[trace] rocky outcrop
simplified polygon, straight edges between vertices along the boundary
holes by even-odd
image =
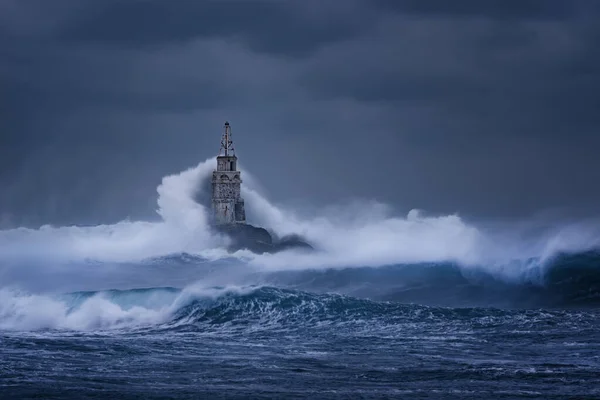
[[[291,235],[280,238],[274,238],[266,229],[247,224],[238,223],[234,224],[217,225],[213,228],[219,233],[227,235],[232,240],[227,250],[234,251],[243,249],[247,249],[255,253],[261,254],[266,253],[275,253],[281,251],[292,249],[303,249],[308,251],[313,250],[313,247],[297,235]]]

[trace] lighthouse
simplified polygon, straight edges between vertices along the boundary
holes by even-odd
[[[241,174],[237,167],[237,158],[235,154],[231,132],[231,128],[229,122],[225,122],[222,136],[220,149],[217,158],[217,168],[213,171],[212,182],[212,214],[213,220],[216,225],[238,224],[246,224],[246,219],[245,214],[244,201],[241,196]]]
[[[225,121],[216,167],[212,175],[211,214],[212,230],[216,233],[227,235],[230,241],[226,248],[231,251],[246,249],[258,254],[271,253],[292,249],[307,250],[313,250],[313,247],[298,235],[289,235],[282,237],[272,236],[267,229],[246,223],[245,204],[241,196],[241,174],[237,167],[237,158],[234,150],[230,124]]]

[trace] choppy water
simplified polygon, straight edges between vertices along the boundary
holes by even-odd
[[[26,228],[0,230],[0,399],[96,399],[341,398],[490,398],[587,399],[600,397],[600,253],[600,223],[593,221],[546,226],[522,221],[511,227],[474,226],[456,215],[430,216],[415,211],[396,217],[389,207],[374,202],[340,205],[308,217],[274,206],[249,185],[253,179],[245,172],[242,190],[250,220],[279,234],[301,233],[317,250],[310,253],[286,252],[275,255],[258,255],[242,251],[231,255],[224,252],[225,238],[213,235],[207,224],[206,189],[215,159],[163,179],[157,189],[159,221],[123,221],[111,225]]]
[[[0,398],[336,398],[600,398],[600,257],[594,252],[561,257],[546,266],[543,284],[501,282],[486,274],[466,274],[453,264],[399,265],[394,267],[257,273],[242,276],[247,285],[205,286],[206,277],[180,288],[170,287],[34,294],[7,289],[0,290]],[[164,272],[165,267],[190,277],[193,271],[215,272],[215,264],[182,256],[155,260],[136,267]],[[231,276],[240,267],[218,265]]]

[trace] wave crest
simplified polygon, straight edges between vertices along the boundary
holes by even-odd
[[[403,265],[380,268],[349,268],[337,270],[288,271],[257,277],[255,285],[217,287],[195,284],[182,289],[166,287],[162,288],[76,292],[59,295],[38,295],[0,288],[0,330],[34,331],[39,330],[104,331],[143,329],[190,329],[206,331],[241,330],[294,330],[311,326],[355,324],[363,326],[373,323],[381,325],[412,321],[424,312],[437,318],[470,316],[478,314],[489,315],[511,313],[505,308],[597,307],[600,302],[600,252],[558,255],[547,267],[543,282],[506,282],[478,270],[467,272],[455,264]],[[504,310],[475,307],[501,306]],[[416,307],[408,303],[423,304]]]

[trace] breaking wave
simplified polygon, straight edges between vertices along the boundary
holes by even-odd
[[[595,306],[600,305],[600,254],[589,254],[596,269],[577,267],[577,258],[567,257],[557,261],[551,268],[547,286],[511,285],[493,280],[490,276],[480,276],[478,280],[466,278],[452,265],[437,265],[411,270],[406,266],[320,271],[287,272],[288,276],[269,276],[262,284],[243,286],[210,287],[197,283],[181,289],[169,287],[120,290],[82,291],[59,294],[32,294],[10,289],[0,289],[0,331],[120,331],[189,330],[205,332],[231,333],[235,331],[290,331],[333,326],[337,329],[368,329],[376,324],[378,331],[395,330],[403,324],[452,322],[458,319],[485,319],[487,324],[506,323],[519,323],[518,316],[527,311],[493,308],[472,307],[473,303],[486,305],[513,300],[528,306]],[[564,311],[556,310],[545,313],[553,318]],[[447,307],[469,302],[470,307]],[[268,280],[279,287],[264,284]],[[359,282],[364,285],[357,291]],[[416,301],[422,305],[412,305]]]

